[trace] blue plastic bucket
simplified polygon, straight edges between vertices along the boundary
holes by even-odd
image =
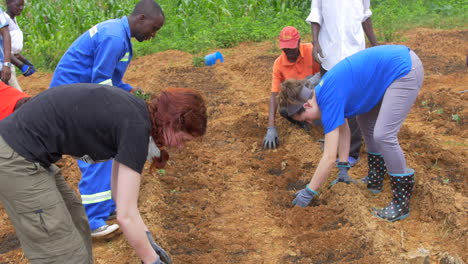
[[[205,56],[205,65],[210,66],[216,64],[217,60],[220,60],[220,62],[224,62],[224,59],[221,53],[220,52],[216,52]]]

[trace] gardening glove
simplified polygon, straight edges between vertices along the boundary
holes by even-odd
[[[266,136],[265,137],[263,141],[263,144],[264,148],[268,149],[272,149],[276,148],[279,144],[278,134],[275,126],[271,127],[268,127]]]
[[[293,206],[299,206],[303,208],[307,207],[313,198],[315,196],[319,193],[315,191],[311,189],[310,189],[309,185],[306,185],[306,188],[303,189],[297,192],[296,192],[295,196],[296,196],[292,203]]]
[[[331,188],[331,187],[339,182],[343,182],[347,184],[351,183],[349,182],[355,183],[357,182],[353,179],[349,177],[348,172],[350,166],[348,162],[338,162],[337,165],[339,171],[337,179],[336,179],[330,184],[329,188]]]
[[[154,262],[151,264],[167,264],[163,262],[159,259]],[[143,263],[145,262],[141,261],[142,264],[145,264]]]
[[[154,262],[151,264],[167,264],[165,263],[159,259]],[[141,261],[142,264],[145,264],[143,263],[145,262]]]
[[[152,161],[154,157],[158,158],[162,155],[161,154],[160,150],[155,143],[152,136],[149,137],[149,142],[147,158],[148,161]]]
[[[150,231],[146,231],[147,236],[150,243],[153,248],[160,258],[160,262],[162,262],[162,264],[172,264],[172,261],[168,254],[154,241]],[[158,264],[158,262],[154,263],[157,264]]]
[[[21,70],[24,76],[26,77],[31,75],[36,72],[35,71],[35,70],[34,66],[26,64],[24,64],[21,68]]]

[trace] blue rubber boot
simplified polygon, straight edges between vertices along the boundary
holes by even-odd
[[[415,181],[414,180],[414,169],[407,169],[408,173],[401,175],[391,175],[391,186],[393,194],[393,198],[388,206],[384,208],[380,209],[373,208],[371,213],[375,216],[392,222],[404,219],[408,217],[410,212],[410,200],[413,190]]]
[[[383,157],[380,153],[372,153],[368,152],[368,176],[364,177],[361,181],[367,183],[367,187],[370,192],[375,193],[380,193],[382,189],[383,185],[384,177],[387,171]]]

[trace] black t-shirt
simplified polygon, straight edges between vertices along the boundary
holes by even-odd
[[[18,153],[30,161],[39,163],[46,168],[60,159],[65,154],[77,157],[84,157],[88,160],[101,161],[113,158],[137,172],[141,173],[147,156],[151,123],[146,104],[143,100],[138,98],[119,88],[96,84],[72,84],[51,88],[37,95],[15,112],[0,122],[0,134],[9,145]]]

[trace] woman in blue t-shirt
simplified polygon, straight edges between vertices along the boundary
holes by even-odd
[[[380,209],[373,209],[373,215],[391,221],[401,220],[409,216],[409,203],[414,185],[414,169],[407,168],[405,159],[397,137],[398,133],[403,122],[415,101],[423,82],[424,72],[422,64],[417,55],[406,46],[396,45],[383,45],[363,50],[341,61],[326,74],[315,88],[307,87],[307,82],[290,80],[284,83],[280,96],[280,105],[294,120],[312,122],[318,119],[322,122],[325,134],[325,149],[316,171],[306,188],[297,192],[292,205],[306,207],[317,193],[318,189],[327,177],[335,163],[338,154],[339,180],[344,181],[348,178],[347,171],[350,167],[347,162],[350,144],[350,131],[346,119],[356,116],[365,141],[368,154],[369,175],[364,179],[370,192],[379,193],[382,189],[384,175],[388,172],[391,177],[393,199],[387,207]]]

